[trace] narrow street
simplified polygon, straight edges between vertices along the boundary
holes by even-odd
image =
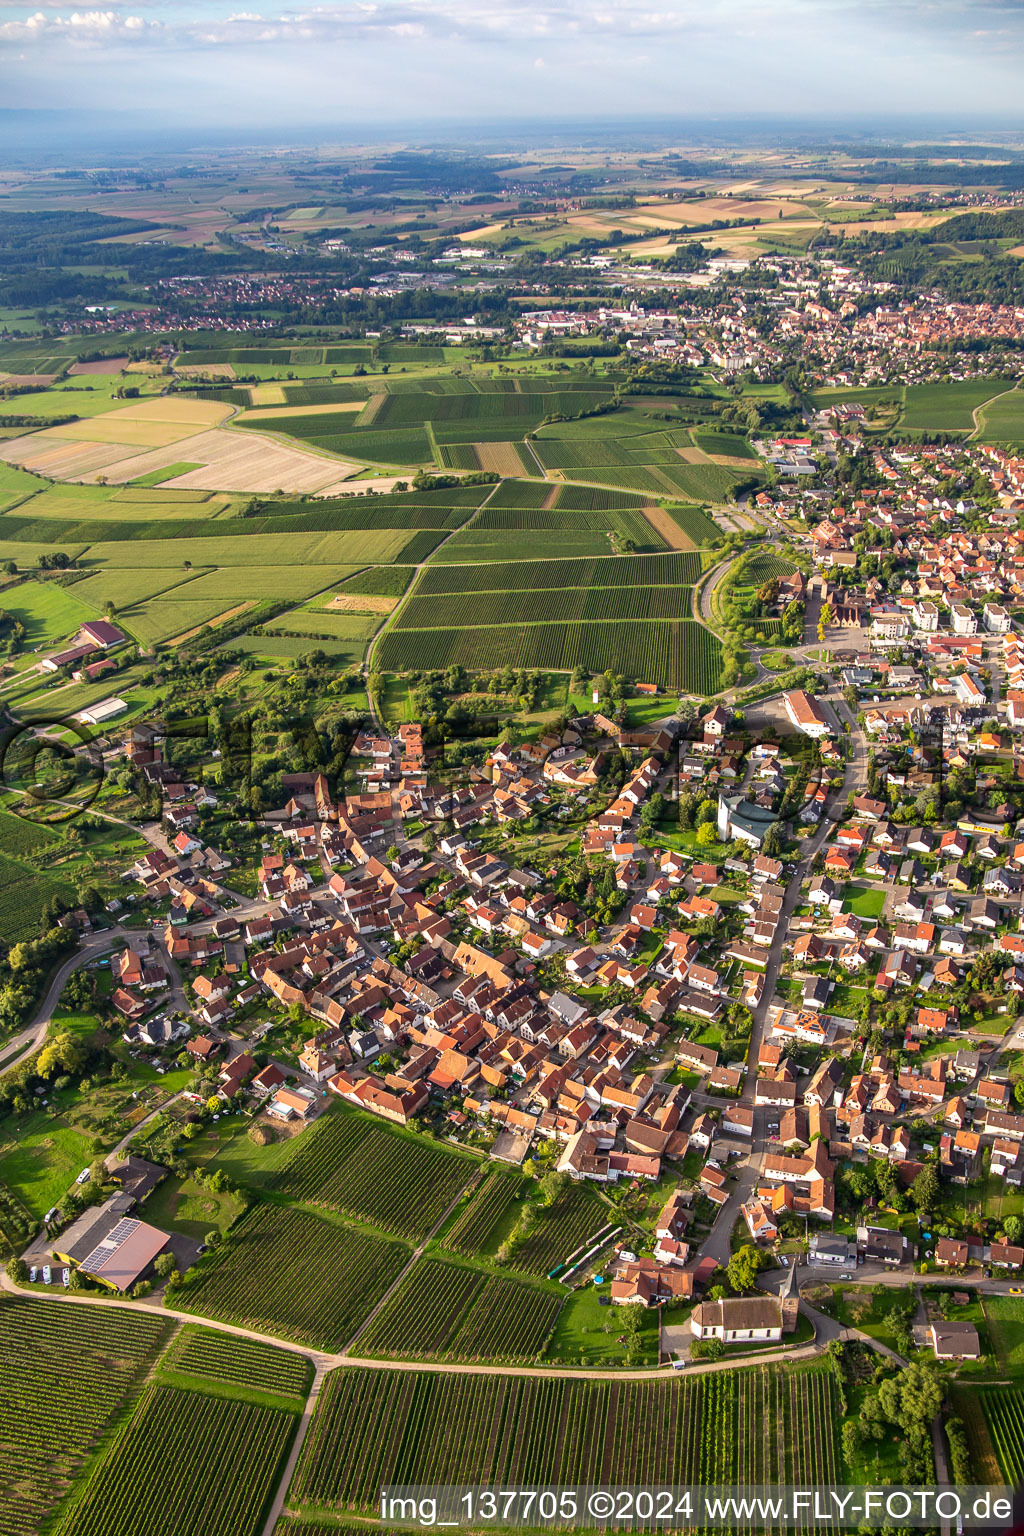
[[[800,901],[802,882],[808,878],[813,861],[833,831],[834,824],[827,812],[821,823],[805,842],[800,857],[787,884],[780,921],[775,939],[768,952],[762,1001],[755,1010],[741,1100],[754,1111],[754,1131],[749,1155],[735,1175],[728,1202],[720,1209],[712,1229],[701,1245],[700,1256],[714,1258],[720,1265],[728,1262],[732,1229],[739,1218],[741,1205],[749,1200],[756,1186],[768,1143],[766,1126],[772,1110],[754,1107],[758,1062],[761,1045],[765,1037],[782,963],[789,944],[789,922]],[[867,742],[845,702],[832,700],[831,706],[849,727],[850,754],[844,770],[842,787],[832,799],[832,808],[843,804],[849,794],[862,792],[867,780]]]

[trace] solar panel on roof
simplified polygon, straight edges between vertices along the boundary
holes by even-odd
[[[89,1273],[97,1273],[104,1264],[141,1224],[137,1219],[123,1217],[78,1267],[82,1270]]]

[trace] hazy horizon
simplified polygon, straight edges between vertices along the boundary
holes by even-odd
[[[316,152],[363,147],[383,149],[405,145],[425,150],[513,154],[578,149],[623,152],[670,149],[767,149],[780,146],[811,151],[844,146],[931,143],[992,145],[1012,153],[1024,151],[1024,111],[1016,123],[1006,113],[898,114],[891,111],[795,114],[706,112],[666,114],[608,113],[599,118],[580,111],[548,112],[531,116],[426,114],[360,122],[293,118],[290,122],[203,119],[197,112],[183,119],[164,108],[15,107],[0,105],[0,136],[9,162],[23,156],[73,163],[104,153],[116,160],[167,153],[222,152],[227,148]]]

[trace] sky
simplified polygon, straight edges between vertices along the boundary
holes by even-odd
[[[79,9],[65,0],[0,0],[0,102],[4,107],[147,111],[198,124],[318,124],[355,129],[413,120],[553,117],[759,113],[791,117],[857,113],[991,114],[1008,122],[1024,122],[1020,84],[1024,53],[1024,0],[547,0],[224,0],[98,0],[104,9]]]

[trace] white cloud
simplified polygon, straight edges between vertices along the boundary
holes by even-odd
[[[0,24],[0,41],[8,40],[23,41],[30,39],[48,40],[54,37],[63,37],[75,43],[100,42],[114,38],[136,36],[150,30],[161,30],[161,23],[144,21],[141,17],[108,10],[103,11],[74,12],[66,16],[47,14],[40,10],[22,20]]]
[[[219,0],[104,0],[104,10],[72,11],[65,0],[0,1],[0,101],[51,105],[116,100],[146,108],[165,90],[201,113],[250,118],[255,100],[270,120],[336,123],[434,115],[648,114],[758,112],[780,114],[865,112],[873,109],[940,112],[949,101],[960,111],[1017,111],[1024,19],[1024,0],[608,0],[279,0],[250,0],[256,9],[231,10]],[[91,48],[89,72],[75,68],[73,49]]]

